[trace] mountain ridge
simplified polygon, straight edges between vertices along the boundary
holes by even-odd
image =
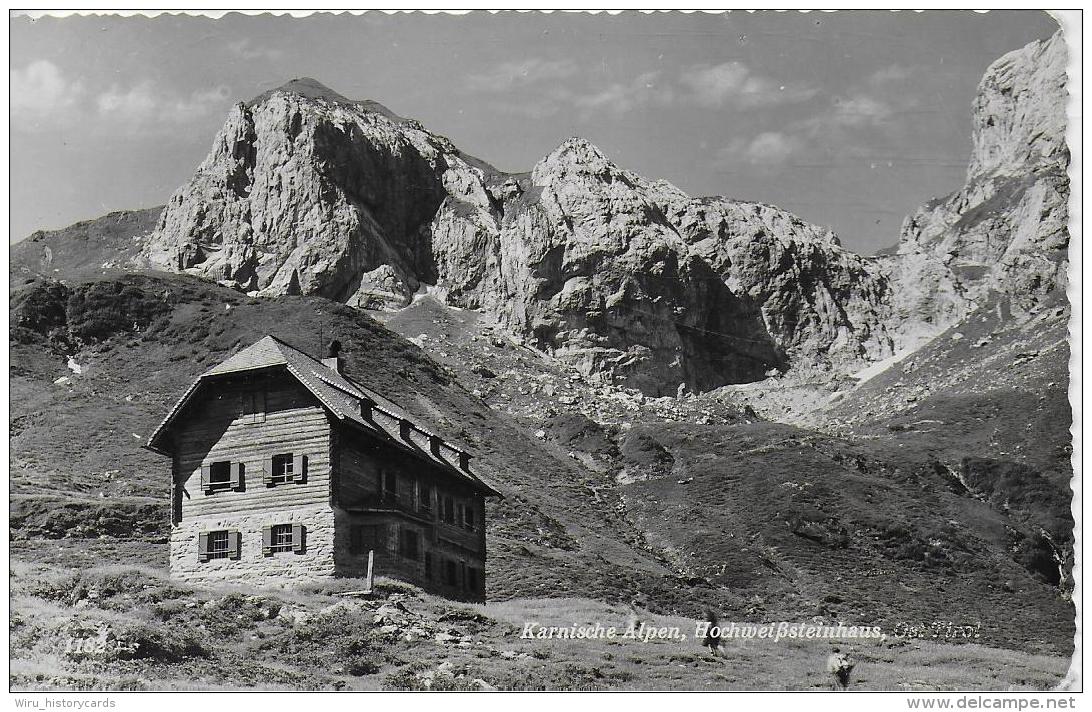
[[[206,276],[264,294],[317,294],[360,307],[402,307],[426,283],[456,306],[490,309],[528,342],[588,373],[633,384],[651,394],[758,379],[768,371],[827,359],[857,361],[884,356],[892,349],[881,320],[884,280],[866,261],[841,248],[834,234],[771,206],[716,198],[692,199],[665,181],[651,181],[618,167],[589,141],[576,137],[564,141],[525,174],[505,174],[409,119],[395,121],[367,110],[312,81],[296,82],[235,107],[193,180],[172,197],[146,249],[148,260],[162,268]]]

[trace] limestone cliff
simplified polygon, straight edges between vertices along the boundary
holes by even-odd
[[[833,234],[774,207],[719,198],[691,198],[664,181],[652,182],[614,165],[595,146],[577,138],[565,142],[526,174],[507,175],[459,151],[450,141],[372,102],[351,101],[310,80],[296,80],[247,104],[236,104],[195,176],[171,198],[147,247],[147,257],[164,268],[194,273],[262,294],[318,294],[359,307],[402,307],[425,284],[455,305],[490,310],[515,333],[586,372],[618,380],[651,394],[674,393],[680,383],[697,390],[761,378],[769,369],[854,362],[887,355],[891,345],[883,323],[888,284],[867,261],[843,250]]]
[[[1069,183],[1066,170],[1070,156],[1065,141],[1066,115],[1066,46],[1059,32],[1048,40],[1036,42],[1003,56],[991,65],[981,82],[973,106],[973,147],[965,186],[954,194],[929,202],[905,220],[896,257],[886,258],[891,268],[895,315],[907,343],[916,337],[927,336],[956,323],[984,301],[992,290],[1008,296],[1014,310],[1025,311],[1066,289]]]

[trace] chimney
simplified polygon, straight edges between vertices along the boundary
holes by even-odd
[[[437,436],[431,435],[429,439],[430,443],[430,449],[433,455],[440,456],[441,452],[441,448],[442,440]]]
[[[459,451],[459,467],[463,470],[469,472],[469,470],[471,455],[464,451]]]
[[[400,436],[403,440],[410,441],[411,436],[412,424],[407,419],[400,419],[399,424]]]
[[[327,367],[339,373],[342,373],[342,361],[340,357],[341,344],[339,340],[335,339],[329,343],[326,358],[322,358],[322,363]]]

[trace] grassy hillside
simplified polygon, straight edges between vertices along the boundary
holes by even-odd
[[[9,283],[14,287],[38,277],[61,280],[89,278],[120,274],[134,269],[131,262],[143,245],[143,240],[152,232],[162,210],[162,206],[139,210],[119,211],[94,219],[80,222],[59,230],[39,231],[10,247]]]
[[[870,655],[898,668],[869,678],[874,686],[1006,684],[1041,686],[1061,675],[1059,658],[1028,658],[1028,654],[1070,655],[1073,613],[1039,530],[1065,531],[1063,475],[1030,456],[1005,467],[972,437],[961,469],[921,430],[839,418],[826,434],[762,420],[725,394],[652,400],[605,384],[584,381],[494,330],[479,315],[426,302],[384,319],[404,337],[346,306],[315,298],[256,299],[192,278],[157,274],[26,284],[13,291],[11,305],[11,549],[27,588],[15,600],[13,622],[18,626],[13,684],[65,686],[43,672],[55,663],[81,685],[155,687],[186,663],[185,685],[421,686],[419,662],[438,651],[386,640],[379,624],[362,626],[354,656],[371,661],[354,672],[322,674],[318,664],[276,665],[289,646],[304,653],[322,631],[262,623],[248,604],[219,602],[226,594],[165,584],[168,462],[139,447],[175,399],[200,372],[268,333],[315,354],[334,335],[342,341],[349,374],[394,399],[425,424],[473,450],[478,473],[506,495],[488,511],[489,599],[470,649],[493,636],[493,648],[512,637],[504,621],[554,606],[567,616],[571,600],[601,612],[631,600],[644,614],[696,618],[709,606],[734,621],[810,620],[892,626],[943,621],[976,626],[980,637],[960,655],[987,662],[958,680],[913,668],[938,651],[915,643]],[[482,665],[441,653],[465,668],[456,686],[480,677],[493,686],[556,687],[563,680],[604,687],[738,686],[780,654],[800,667],[780,668],[785,687],[817,687],[825,646],[740,651],[735,668],[711,667],[691,647],[604,667],[591,661],[634,653],[567,644],[533,675],[485,650]],[[58,577],[104,577],[103,563],[146,567],[121,577],[119,605],[137,605],[151,658],[50,659],[44,637],[108,604],[98,599],[59,600],[41,582]],[[214,601],[248,624],[230,635],[175,611]],[[1020,676],[998,678],[998,658],[1015,655]],[[681,668],[678,676],[642,673],[651,661]],[[227,660],[253,671],[234,677],[214,673]],[[323,608],[336,600],[321,591],[305,605]],[[1047,403],[1044,418],[1066,419]],[[987,647],[1020,650],[1019,654],[983,652]],[[449,605],[423,596],[429,607]]]
[[[608,479],[549,449],[488,408],[417,347],[346,306],[315,298],[253,299],[193,278],[155,275],[103,280],[73,286],[33,284],[12,299],[11,446],[11,487],[23,512],[34,508],[29,498],[51,499],[64,495],[92,511],[105,498],[142,498],[167,504],[169,462],[140,447],[172,403],[202,371],[268,333],[318,354],[321,342],[336,335],[343,343],[349,374],[393,399],[426,424],[474,451],[477,472],[505,493],[505,500],[490,505],[490,595],[582,595],[611,598],[635,596],[641,588],[672,600],[680,596],[696,609],[703,604],[696,595],[678,594],[675,573],[654,555],[626,543],[637,538],[625,521],[606,510],[589,493]],[[26,516],[38,530],[50,529],[35,515]],[[66,365],[70,356],[82,372],[76,375]]]
[[[832,682],[824,667],[829,643],[805,639],[725,641],[720,656],[712,656],[694,639],[694,620],[637,610],[637,621],[629,608],[581,598],[519,599],[482,605],[455,604],[394,582],[379,581],[374,599],[340,598],[333,586],[259,592],[235,588],[196,588],[170,581],[159,571],[137,566],[109,565],[73,571],[17,562],[12,570],[11,689],[201,690],[251,688],[276,690],[699,689],[770,689],[829,690]],[[995,649],[976,644],[954,645],[921,640],[845,641],[841,646],[856,662],[851,688],[868,690],[1047,689],[1065,674],[1066,663],[1061,658]],[[661,630],[676,627],[680,637],[599,640],[525,639],[520,636],[527,620],[540,626],[613,625],[623,631],[632,623]]]

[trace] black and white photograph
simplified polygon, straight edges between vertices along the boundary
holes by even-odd
[[[1078,709],[1081,690],[1081,10],[593,11],[9,11],[9,204],[8,489],[9,709],[249,704],[222,692],[285,692],[271,708],[362,702],[337,692],[733,692],[763,708],[794,692],[823,709]]]

